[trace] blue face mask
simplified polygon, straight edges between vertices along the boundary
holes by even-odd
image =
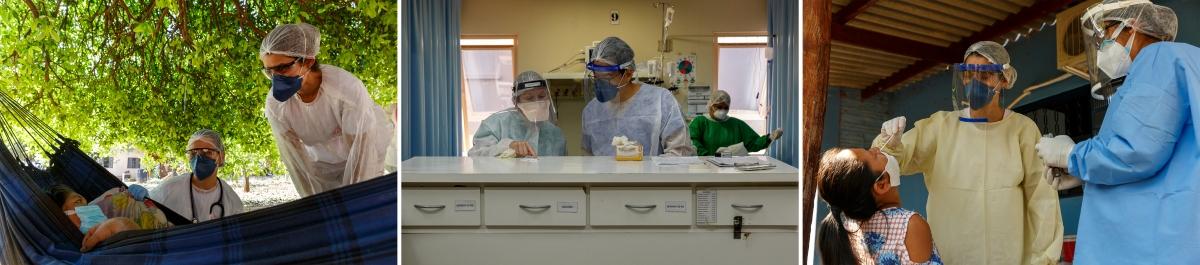
[[[290,98],[300,90],[302,82],[301,76],[290,77],[276,74],[272,76],[272,96],[279,101],[283,102]]]
[[[976,110],[980,109],[987,105],[992,99],[996,92],[995,90],[978,80],[972,79],[966,86],[968,94],[970,107],[971,109]]]
[[[80,220],[80,229],[82,233],[86,234],[88,230],[95,226],[100,224],[107,219],[107,218],[99,206],[93,205],[88,205],[86,206],[81,206],[75,207],[75,213]]]
[[[215,160],[201,155],[196,155],[198,156],[193,157],[190,163],[194,175],[198,180],[202,181],[212,176],[216,172],[217,165]]]
[[[612,79],[596,79],[595,82],[594,89],[596,96],[597,100],[602,103],[606,102],[615,98],[618,93],[620,88],[608,81]]]

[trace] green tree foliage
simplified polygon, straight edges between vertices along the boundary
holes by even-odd
[[[381,0],[347,1],[188,0],[117,0],[113,1],[61,0],[0,0],[0,88],[61,134],[81,142],[82,146],[102,156],[120,147],[131,146],[146,152],[145,167],[165,163],[183,167],[183,151],[191,132],[208,127],[222,133],[228,149],[224,176],[231,177],[237,173],[262,174],[264,161],[273,161],[272,172],[283,172],[263,109],[271,82],[261,72],[262,65],[257,56],[261,40],[275,25],[298,22],[313,24],[322,32],[320,62],[341,67],[359,76],[376,102],[384,107],[396,101],[396,4]]]

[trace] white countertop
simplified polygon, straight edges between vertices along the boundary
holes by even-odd
[[[708,163],[683,165],[658,165],[653,157],[647,157],[642,161],[615,161],[612,157],[600,156],[565,156],[561,157],[544,157],[536,159],[503,159],[488,157],[414,157],[401,163],[401,184],[444,183],[561,183],[584,184],[628,183],[786,183],[797,184],[799,179],[798,170],[782,162],[766,156],[757,156],[756,158],[776,165],[775,169],[756,171],[741,171],[731,167],[722,168]]]

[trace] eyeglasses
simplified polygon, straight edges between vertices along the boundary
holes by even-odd
[[[187,150],[186,153],[189,159],[198,156],[202,156],[210,158],[214,158],[221,153],[219,151],[214,149],[204,148],[197,148],[195,149]]]
[[[289,69],[297,63],[301,61],[301,58],[297,58],[291,62],[268,67],[263,67],[262,70],[263,74],[270,77],[272,73],[280,73]]]

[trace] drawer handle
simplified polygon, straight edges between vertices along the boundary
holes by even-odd
[[[654,209],[658,206],[654,204],[625,204],[625,207],[631,209]]]
[[[518,206],[522,209],[531,210],[537,210],[548,209],[552,207],[551,205],[529,205],[521,204]]]
[[[447,206],[443,205],[427,205],[415,204],[414,207],[418,209],[443,209]]]
[[[731,204],[731,207],[735,208],[744,209],[760,209],[764,207],[764,205],[762,204],[740,204],[734,203],[736,204]]]

